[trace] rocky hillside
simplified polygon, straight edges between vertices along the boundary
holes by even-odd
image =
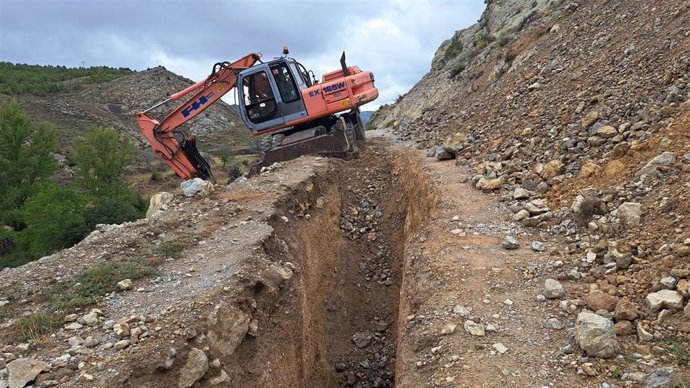
[[[55,124],[59,129],[58,135],[61,149],[66,152],[69,148],[73,138],[84,133],[87,128],[94,126],[113,127],[129,134],[140,151],[137,155],[137,166],[149,170],[147,163],[154,160],[153,154],[139,131],[136,121],[136,113],[148,108],[170,95],[191,85],[193,81],[175,74],[162,67],[158,67],[151,69],[133,73],[108,82],[84,85],[78,91],[41,96],[26,94],[14,96],[0,94],[0,103],[15,98],[26,112],[37,121],[45,121]],[[225,148],[237,150],[250,148],[250,133],[242,124],[236,114],[227,104],[220,102],[209,109],[190,124],[182,131],[199,134],[200,150],[214,154]],[[154,117],[161,118],[174,107],[174,102],[152,112]]]
[[[397,104],[380,109],[372,120],[376,125],[393,128],[399,138],[414,140],[438,159],[453,159],[473,172],[468,179],[476,188],[500,197],[513,212],[513,219],[564,239],[559,251],[568,256],[558,278],[574,282],[580,287],[575,303],[614,321],[617,335],[635,337],[641,354],[666,354],[660,344],[679,340],[683,345],[676,349],[684,355],[679,365],[686,365],[690,314],[688,302],[690,270],[690,103],[690,1],[675,0],[659,3],[635,0],[593,1],[491,1],[478,24],[457,33],[441,45],[432,62],[432,70]]]

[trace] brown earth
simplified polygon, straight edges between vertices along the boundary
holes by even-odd
[[[606,381],[630,386],[650,372],[675,360],[664,356],[651,363],[637,362],[639,347],[631,337],[621,337],[624,357],[606,361],[585,358],[571,338],[575,315],[562,309],[560,300],[537,301],[546,277],[557,277],[568,256],[562,251],[560,238],[515,224],[497,196],[483,194],[465,183],[468,172],[449,162],[436,162],[385,134],[351,161],[304,157],[288,162],[254,178],[217,189],[207,197],[175,198],[168,209],[147,219],[95,233],[77,246],[19,268],[0,271],[0,299],[9,302],[0,308],[2,322],[0,367],[21,356],[48,362],[50,368],[36,377],[35,386],[160,387],[191,381],[196,386],[258,387],[397,386],[588,386]],[[84,270],[127,260],[142,260],[158,272],[135,281],[132,290],[111,292],[87,304],[55,309],[48,296],[56,289],[69,296]],[[60,322],[42,333],[27,333],[26,318],[43,312],[75,313],[82,324],[77,329]],[[565,281],[565,305],[582,306],[575,297],[584,285]],[[523,247],[511,252],[500,247],[504,235],[516,236]],[[472,336],[462,326],[469,320],[486,327],[485,336]],[[544,241],[549,249],[542,254],[527,248],[534,240]],[[93,307],[100,310],[96,324],[82,320]],[[117,336],[112,321],[127,327],[131,335]],[[545,328],[547,319],[556,317],[565,329]],[[200,352],[207,361],[207,368],[192,361]],[[177,251],[160,249],[171,241],[177,243]],[[124,339],[130,341],[122,350],[113,345]],[[687,379],[686,371],[676,374]]]

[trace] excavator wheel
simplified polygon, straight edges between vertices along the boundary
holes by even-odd
[[[348,152],[357,152],[359,148],[356,133],[356,125],[353,119],[352,115],[348,115],[343,117],[344,125],[344,131],[350,148]]]
[[[286,136],[283,134],[277,134],[272,136],[271,145],[271,147],[272,149],[281,146],[282,142],[285,138]]]
[[[259,142],[258,147],[259,151],[259,155],[262,159],[272,148],[272,136],[270,135],[264,135],[259,138]]]
[[[355,128],[355,138],[359,147],[360,148],[364,147],[365,143],[365,128],[362,122],[359,107],[351,113],[353,117],[353,122],[356,123]]]

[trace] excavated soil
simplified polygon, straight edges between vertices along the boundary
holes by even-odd
[[[429,208],[426,196],[407,196],[419,189],[400,179],[400,165],[381,144],[376,142],[350,161],[306,157],[277,166],[257,177],[216,190],[207,197],[175,198],[165,211],[149,219],[95,233],[77,246],[17,269],[0,272],[3,299],[12,294],[3,308],[2,362],[8,364],[18,357],[28,357],[47,362],[51,367],[36,377],[36,386],[125,386],[140,387],[189,386],[191,380],[197,386],[264,387],[334,387],[338,386],[391,387],[395,385],[397,325],[403,251],[406,235],[419,226]],[[106,263],[122,263],[135,257],[151,264],[159,277],[136,280],[132,290],[112,293],[92,304],[68,311],[80,317],[97,307],[98,321],[69,328],[69,322],[54,328],[54,334],[31,338],[22,346],[22,316],[56,313],[64,316],[46,296],[58,289],[67,294],[86,269]],[[147,333],[136,338],[115,333],[112,322]],[[206,361],[197,363],[203,376],[188,380],[199,351],[206,355]],[[159,247],[173,241],[180,251],[165,258]]]
[[[583,292],[581,283],[564,281],[565,299],[540,300],[545,278],[557,278],[566,258],[559,237],[509,221],[511,212],[500,203],[500,196],[474,190],[467,180],[469,172],[451,162],[437,162],[405,143],[391,141],[386,132],[375,134],[368,147],[351,161],[305,157],[276,166],[254,178],[215,188],[209,196],[187,199],[177,195],[166,210],[145,220],[97,232],[76,246],[20,268],[0,271],[0,300],[6,300],[0,308],[0,368],[21,357],[46,362],[46,367],[34,380],[35,387],[378,387],[591,386],[610,381],[615,372],[623,386],[632,386],[661,365],[638,358],[639,347],[631,337],[620,338],[624,357],[595,361],[584,356],[573,339],[575,316],[568,310],[581,304],[569,297]],[[50,332],[24,340],[20,337],[22,318],[55,310],[46,298],[46,290],[61,290],[68,295],[85,269],[139,257],[156,268],[156,276],[135,280],[132,289],[114,292],[74,311],[80,324],[62,322]],[[161,245],[174,240],[181,244],[178,254],[159,255]],[[515,236],[521,247],[508,251],[500,246],[504,235]],[[543,242],[547,250],[538,253],[529,248],[533,241]],[[96,323],[84,320],[93,307],[98,309]],[[119,334],[114,326],[128,328],[128,334]]]

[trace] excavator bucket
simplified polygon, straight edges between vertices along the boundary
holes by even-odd
[[[196,144],[196,136],[189,136],[182,142],[181,147],[188,159],[197,170],[197,177],[205,180],[209,180],[215,183],[216,180],[207,161],[203,157],[198,150]]]

